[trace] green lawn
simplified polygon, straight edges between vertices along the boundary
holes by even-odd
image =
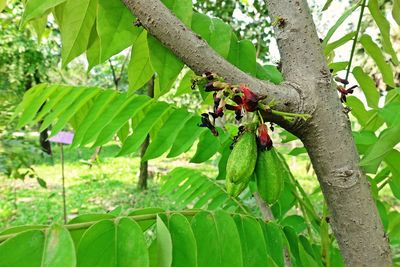
[[[173,201],[166,196],[159,194],[159,185],[161,176],[176,167],[183,166],[197,168],[207,175],[214,178],[217,173],[216,162],[214,158],[203,164],[188,164],[190,157],[194,152],[195,146],[182,157],[175,159],[162,158],[150,161],[149,168],[153,177],[149,182],[149,189],[145,191],[136,190],[140,159],[136,156],[128,157],[114,157],[118,150],[117,145],[106,145],[99,156],[99,161],[90,168],[85,162],[89,159],[93,153],[94,149],[83,149],[75,150],[64,148],[67,201],[67,211],[71,219],[79,214],[105,212],[121,207],[124,211],[135,208],[148,207],[157,207],[173,209]],[[61,221],[63,216],[62,207],[60,150],[59,146],[53,145],[53,158],[42,158],[34,167],[39,176],[45,180],[48,188],[41,188],[35,180],[29,178],[24,181],[13,181],[0,176],[0,229],[21,224],[40,224]],[[293,172],[305,189],[316,206],[322,207],[322,198],[320,192],[312,194],[317,185],[315,176],[311,170],[307,173],[306,168],[308,162],[306,156],[289,157],[288,162]],[[289,151],[290,147],[280,146],[279,149],[283,152]]]

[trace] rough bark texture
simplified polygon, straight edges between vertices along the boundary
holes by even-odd
[[[312,114],[312,118],[306,122],[298,120],[293,124],[279,124],[299,137],[307,149],[331,213],[331,224],[347,266],[391,266],[391,257],[388,242],[365,176],[358,165],[359,159],[352,136],[349,121],[340,102],[326,62],[306,0],[271,0],[267,1],[271,18],[277,19],[276,34],[281,58],[283,74],[287,82],[281,87],[262,82],[242,72],[216,54],[207,44],[188,29],[172,15],[170,11],[157,0],[124,0],[125,4],[140,20],[147,30],[169,48],[186,64],[199,74],[207,70],[217,72],[231,82],[247,84],[259,94],[271,96],[281,103],[276,109],[283,111]]]
[[[391,256],[387,238],[385,234],[365,176],[358,165],[359,157],[352,136],[349,120],[343,109],[336,92],[336,86],[332,81],[306,0],[284,1],[270,0],[268,4],[270,16],[283,19],[283,23],[276,25],[276,35],[283,66],[282,71],[286,80],[295,82],[300,86],[303,98],[303,112],[312,114],[312,118],[305,123],[298,124],[293,131],[303,142],[308,152],[330,210],[331,214],[331,225],[339,244],[347,266],[391,266]]]
[[[194,33],[180,21],[158,0],[123,0],[125,4],[135,15],[140,21],[143,26],[164,45],[170,49],[179,58],[195,72],[200,75],[208,71],[215,72],[233,84],[247,84],[254,92],[267,95],[269,100],[273,99],[277,102],[276,109],[287,111],[291,111],[297,109],[298,101],[298,94],[294,88],[289,84],[277,85],[254,78],[238,69],[216,53],[201,37]]]

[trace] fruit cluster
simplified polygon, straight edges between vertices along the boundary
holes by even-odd
[[[251,127],[249,128],[244,128],[238,135],[237,140],[228,159],[226,169],[226,188],[228,193],[235,197],[237,196],[246,188],[252,177],[256,178],[257,185],[257,189],[260,195],[268,204],[272,204],[277,201],[280,196],[284,186],[283,166],[281,160],[274,148],[267,150],[260,147],[259,138]],[[264,124],[260,125],[257,130],[257,134],[261,127],[262,129]]]
[[[247,86],[243,85],[238,86],[227,83],[215,73],[206,72],[200,77],[193,81],[193,90],[196,85],[200,88],[204,88],[205,92],[213,92],[214,103],[212,112],[202,114],[202,120],[199,126],[209,128],[216,137],[218,134],[214,124],[216,118],[223,117],[226,110],[234,112],[236,120],[243,124],[238,128],[238,133],[234,138],[226,168],[226,188],[228,193],[236,198],[247,186],[251,179],[255,177],[260,196],[269,204],[276,202],[280,195],[284,186],[284,182],[281,161],[277,153],[272,146],[273,144],[268,132],[268,128],[264,121],[259,111],[273,112],[270,108],[262,104],[260,100],[265,99],[252,92]],[[246,112],[255,114],[253,121],[244,125],[242,119]]]

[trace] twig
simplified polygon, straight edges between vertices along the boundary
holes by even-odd
[[[66,202],[66,198],[65,181],[64,164],[64,154],[63,145],[61,142],[60,146],[61,162],[62,185],[62,189],[63,207],[63,213],[64,223],[68,222],[67,221],[67,215]]]
[[[113,79],[113,80],[115,87],[116,90],[118,90],[118,86],[119,82],[118,77],[116,75],[115,69],[112,63],[111,59],[108,60],[112,73]]]
[[[262,217],[265,221],[270,221],[274,220],[274,217],[272,213],[270,208],[261,197],[259,193],[258,192],[254,192],[256,193],[253,193],[254,198],[255,198],[260,210]]]
[[[262,216],[263,220],[268,221],[274,220],[275,219],[270,208],[267,203],[263,200],[258,192],[254,192],[253,195],[260,209]],[[290,255],[288,250],[287,247],[285,247],[283,253],[284,251],[284,257],[285,267],[291,267]]]
[[[169,211],[151,214],[129,216],[125,216],[136,221],[155,220],[159,214],[171,214],[178,213],[187,216],[193,216],[202,211],[200,210],[189,210],[185,211]],[[102,220],[95,220],[97,221],[92,221],[81,223],[72,224],[68,224],[64,225],[65,228],[69,230],[77,230],[89,228],[91,226]],[[0,236],[0,243],[10,238],[12,238],[19,234],[20,233],[12,233],[14,234],[9,234]],[[35,228],[35,230],[41,230],[46,229],[50,227],[49,225],[43,225],[43,227],[41,228]],[[115,221],[119,221],[121,217],[117,217],[109,220]]]
[[[350,56],[348,67],[346,73],[345,79],[348,80],[348,79],[350,72],[352,61],[354,56],[355,48],[357,43],[358,37],[360,31],[362,19],[365,7],[365,4],[366,0],[363,0],[362,4],[361,5],[361,9],[359,18],[356,30],[356,34],[353,42],[351,51]]]

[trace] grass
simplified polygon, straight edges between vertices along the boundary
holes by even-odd
[[[120,207],[124,210],[146,207],[160,207],[166,209],[173,209],[174,202],[166,196],[159,194],[159,184],[161,176],[176,167],[183,166],[196,168],[211,177],[215,177],[217,173],[216,162],[214,158],[203,164],[188,164],[189,159],[193,155],[195,147],[178,159],[171,159],[161,158],[150,161],[149,170],[153,177],[149,182],[149,189],[144,191],[136,189],[140,160],[137,156],[127,157],[114,157],[119,149],[114,143],[103,147],[98,162],[91,167],[85,163],[92,156],[94,149],[84,149],[74,150],[64,147],[68,219],[70,219],[80,214],[93,213],[104,213]],[[34,168],[39,176],[47,182],[47,188],[41,188],[35,180],[31,179],[13,181],[0,176],[0,230],[12,226],[27,224],[46,224],[56,221],[61,222],[63,217],[62,200],[60,152],[59,146],[53,145],[53,157],[42,158],[35,164]],[[319,190],[313,194],[314,190],[317,186],[317,180],[312,171],[307,172],[306,168],[308,163],[307,156],[302,155],[295,157],[289,157],[288,162],[294,174],[310,196],[312,202],[317,204],[318,210],[322,210],[322,196]],[[279,151],[288,152],[291,148],[287,146],[279,146]]]

